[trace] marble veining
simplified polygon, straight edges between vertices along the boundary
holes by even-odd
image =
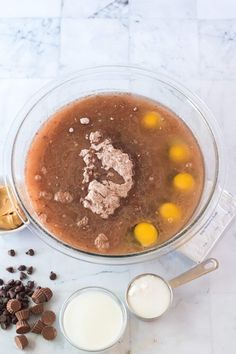
[[[185,20],[179,21],[171,19],[157,19],[153,18],[147,19],[146,18],[141,20],[137,19],[131,19],[130,26],[130,33],[131,37],[130,46],[130,62],[145,66],[174,77],[179,78],[197,77],[197,66],[196,64],[198,59],[197,26],[196,22],[191,20]],[[162,43],[169,43],[163,47]],[[153,48],[150,52],[149,48]]]
[[[62,29],[61,40],[60,63],[61,72],[66,72],[75,70],[94,65],[100,65],[114,63],[125,64],[128,60],[128,42],[129,40],[127,28],[122,23],[116,19],[104,19],[100,18],[92,19],[81,19],[79,20],[66,18],[62,20],[61,29]],[[85,32],[87,36],[83,36]]]
[[[128,13],[128,8],[129,0],[115,0],[111,2],[108,5],[97,11],[88,18],[98,18],[102,17],[109,18],[114,18],[127,17]]]
[[[236,63],[235,59],[236,55],[236,20],[219,20],[209,21],[203,20],[199,22],[199,41],[200,63],[200,72],[201,76],[207,79],[236,79]]]
[[[57,66],[59,50],[59,43],[60,25],[58,19],[46,18],[41,19],[0,19],[0,78],[13,78],[38,77],[54,77],[57,72]]]
[[[235,137],[236,47],[236,0],[49,0],[0,0],[0,156],[2,156],[7,133],[16,114],[33,93],[50,80],[66,73],[92,65],[109,64],[137,64],[166,74],[180,81],[199,95],[209,106],[218,121],[225,149],[223,158],[229,164],[229,170],[226,187],[235,197],[236,193],[235,175],[236,143]],[[236,312],[235,308],[236,290],[236,227],[235,222],[213,250],[212,255],[220,261],[220,268],[214,273],[175,290],[172,308],[164,317],[154,323],[142,322],[131,316],[125,336],[121,343],[108,353],[115,354],[174,354],[236,354]],[[50,284],[55,292],[52,306],[57,313],[64,299],[81,286],[100,285],[115,291],[123,300],[125,289],[131,278],[142,272],[155,272],[169,279],[191,267],[193,263],[185,257],[173,253],[159,259],[142,264],[113,267],[85,263],[65,256],[50,248],[34,235],[27,230],[10,235],[0,235],[0,278],[9,278],[5,270],[8,265],[16,266],[20,264],[33,265],[36,270],[33,278],[40,284],[46,285]],[[32,335],[30,345],[26,353],[32,354],[47,353],[77,354],[77,350],[73,348],[59,335],[56,341],[50,343]],[[0,331],[0,352],[19,353],[13,344],[14,331]],[[25,258],[25,251],[31,247],[36,250],[36,257]],[[51,270],[58,272],[58,278],[54,283],[49,281],[48,277]],[[17,249],[17,256],[11,259],[7,254],[9,248]],[[0,170],[2,175],[2,158],[0,158]]]
[[[62,7],[62,16],[66,17],[97,18],[123,18],[128,16],[129,4],[129,0],[88,0],[85,2],[74,0],[64,0]]]
[[[191,19],[196,18],[197,9],[195,0],[179,0],[175,1],[167,0],[130,0],[130,13],[134,16],[141,19],[157,18],[170,19],[168,18],[175,19]]]

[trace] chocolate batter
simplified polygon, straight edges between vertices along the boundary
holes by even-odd
[[[94,253],[119,254],[140,253],[146,248],[136,240],[132,232],[136,224],[143,222],[152,223],[158,231],[158,237],[156,244],[160,244],[171,238],[177,232],[181,230],[191,217],[200,200],[204,181],[204,167],[202,155],[196,139],[184,122],[171,111],[157,103],[146,98],[129,94],[110,93],[90,96],[71,103],[54,114],[42,127],[33,139],[26,163],[25,175],[28,192],[39,222],[58,239],[67,244],[78,249]],[[174,187],[172,181],[177,174],[186,172],[194,177],[195,184],[191,192],[186,193]],[[184,143],[188,147],[189,155],[187,161],[177,163],[171,160],[169,155],[170,147],[176,142]],[[162,204],[167,202],[175,203],[182,211],[180,220],[173,222],[169,217],[168,221],[160,215],[159,209]],[[152,126],[152,118],[145,123],[143,119],[150,112],[154,112],[161,119],[156,128]]]

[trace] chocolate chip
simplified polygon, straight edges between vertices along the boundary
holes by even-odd
[[[13,257],[16,255],[16,254],[15,250],[12,249],[8,251],[8,255],[9,255]]]
[[[35,253],[33,249],[30,249],[25,253],[30,256],[34,256]]]
[[[1,289],[0,292],[0,296],[2,297],[6,296],[6,291],[3,289]]]
[[[19,293],[22,292],[23,289],[22,285],[19,285],[15,287],[15,293]]]
[[[32,266],[31,266],[27,268],[27,274],[31,275],[32,274],[34,270]]]
[[[23,301],[22,303],[22,307],[23,309],[27,309],[28,307],[28,303],[29,305],[28,301]]]
[[[7,329],[8,325],[6,323],[2,323],[0,324],[2,329],[5,330]]]
[[[0,280],[0,285],[1,287],[4,283],[4,282],[1,278]]]
[[[57,332],[55,328],[50,326],[47,326],[42,329],[42,334],[44,338],[44,339],[48,340],[52,340],[57,336]]]
[[[2,314],[1,316],[0,314],[0,323],[5,323],[7,319],[6,315]]]
[[[7,286],[14,286],[15,285],[15,281],[16,280],[12,279],[7,282]]]
[[[10,273],[14,273],[15,271],[13,267],[7,267],[6,270]]]
[[[11,299],[15,298],[16,294],[14,290],[12,289],[10,290],[9,290],[7,294],[10,298]]]
[[[22,350],[26,348],[28,345],[28,340],[26,336],[24,335],[19,335],[15,337],[15,342],[17,347]]]
[[[27,278],[27,274],[23,272],[20,272],[20,280],[23,280]]]
[[[16,316],[12,316],[11,321],[11,323],[15,325],[18,321],[17,317]]]
[[[25,288],[25,294],[28,295],[28,294],[31,290],[27,285]]]
[[[25,293],[25,286],[22,285],[22,289],[20,293],[18,294],[23,297],[24,297]]]
[[[18,268],[19,271],[25,271],[26,270],[26,266],[24,265],[20,265]]]
[[[8,298],[6,297],[2,299],[3,304],[6,305],[8,301]]]
[[[3,312],[3,315],[8,316],[11,314],[5,309]]]
[[[6,322],[5,323],[9,326],[11,323],[11,315],[7,315],[9,316],[6,316]]]
[[[34,292],[33,290],[32,290],[28,292],[28,296],[31,297],[32,297],[32,296]]]
[[[27,282],[27,286],[29,289],[33,289],[35,285],[34,281],[29,281]]]
[[[17,293],[16,298],[20,300],[21,298],[22,300],[25,294],[25,288],[22,289],[21,287],[21,290]]]
[[[52,270],[50,273],[50,277],[48,277],[52,280],[55,280],[57,277],[56,272],[55,274]]]

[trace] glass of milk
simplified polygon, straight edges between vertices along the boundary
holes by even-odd
[[[89,352],[102,352],[114,346],[122,337],[125,331],[127,324],[127,313],[125,305],[123,303],[115,294],[108,290],[100,287],[87,287],[79,290],[72,294],[65,302],[62,307],[60,315],[60,325],[62,332],[67,340],[75,347],[78,349]]]

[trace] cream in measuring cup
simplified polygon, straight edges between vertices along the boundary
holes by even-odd
[[[165,280],[158,276],[154,274],[145,274],[135,278],[130,285],[128,289],[126,298],[129,308],[133,313],[139,317],[146,319],[151,319],[156,318],[162,315],[169,307],[172,301],[172,291],[170,287]]]
[[[167,281],[158,275],[150,273],[142,274],[133,279],[129,285],[126,292],[126,301],[130,311],[138,317],[144,320],[152,320],[156,319],[165,313],[172,303],[173,295],[173,289],[177,287],[193,280],[218,268],[218,261],[213,258],[209,258],[186,272],[181,274],[175,278]]]

